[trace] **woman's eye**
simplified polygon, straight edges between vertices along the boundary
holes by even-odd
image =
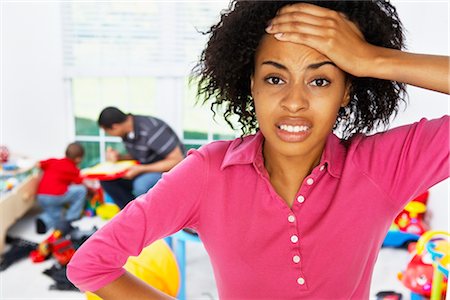
[[[326,86],[330,84],[330,81],[327,80],[323,78],[317,78],[319,79],[315,79],[310,82],[311,85],[313,86],[322,87]]]
[[[264,80],[267,82],[272,85],[279,85],[285,83],[281,78],[273,76],[269,77],[268,77]]]

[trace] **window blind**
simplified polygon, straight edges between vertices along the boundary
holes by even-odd
[[[177,76],[184,75],[196,62],[207,40],[199,31],[206,31],[213,24],[219,20],[219,12],[228,6],[228,1],[198,2],[181,1],[181,2],[163,1],[157,2],[70,2],[62,3],[64,64],[67,77],[82,76]]]

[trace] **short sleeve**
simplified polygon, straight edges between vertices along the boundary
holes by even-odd
[[[361,139],[357,147],[354,159],[359,168],[378,185],[381,189],[385,191],[396,207],[400,209],[410,200],[439,182],[449,177],[449,117],[445,116],[439,119],[429,120],[423,119],[416,123],[392,129],[385,132]]]
[[[122,211],[84,243],[77,251],[68,266],[67,274],[69,279],[81,290],[95,291],[124,274],[123,266],[129,256],[137,256],[144,247],[155,241],[178,231],[185,227],[196,228],[199,219],[198,212],[208,174],[206,158],[199,151],[193,151],[189,156],[169,172],[164,174],[161,180],[146,194],[139,197],[128,204]]]
[[[41,171],[42,170],[46,170],[49,166],[51,163],[55,161],[55,159],[49,159],[45,160],[41,160],[39,163]]]

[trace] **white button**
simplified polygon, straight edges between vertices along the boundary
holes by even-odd
[[[297,197],[297,201],[300,203],[303,203],[305,201],[305,197],[301,195]]]
[[[297,279],[297,283],[301,285],[303,285],[305,283],[305,279],[301,277]]]
[[[314,180],[312,178],[308,178],[306,182],[308,185],[312,185],[314,182]]]
[[[300,256],[296,255],[294,256],[293,257],[293,262],[297,264],[298,263],[300,262]]]
[[[320,167],[320,171],[323,171],[325,169],[325,165],[323,165]]]
[[[288,217],[288,221],[291,223],[293,223],[295,220],[295,216],[293,215],[289,215]]]
[[[298,241],[298,237],[296,235],[292,235],[291,238],[291,242],[293,243],[297,243]]]

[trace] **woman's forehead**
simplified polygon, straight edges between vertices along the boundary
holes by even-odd
[[[329,60],[326,56],[314,49],[304,45],[290,42],[280,41],[274,38],[273,35],[265,34],[262,38],[255,54],[255,65],[260,65],[264,63],[264,61],[275,61],[283,64],[301,66],[309,63]]]

